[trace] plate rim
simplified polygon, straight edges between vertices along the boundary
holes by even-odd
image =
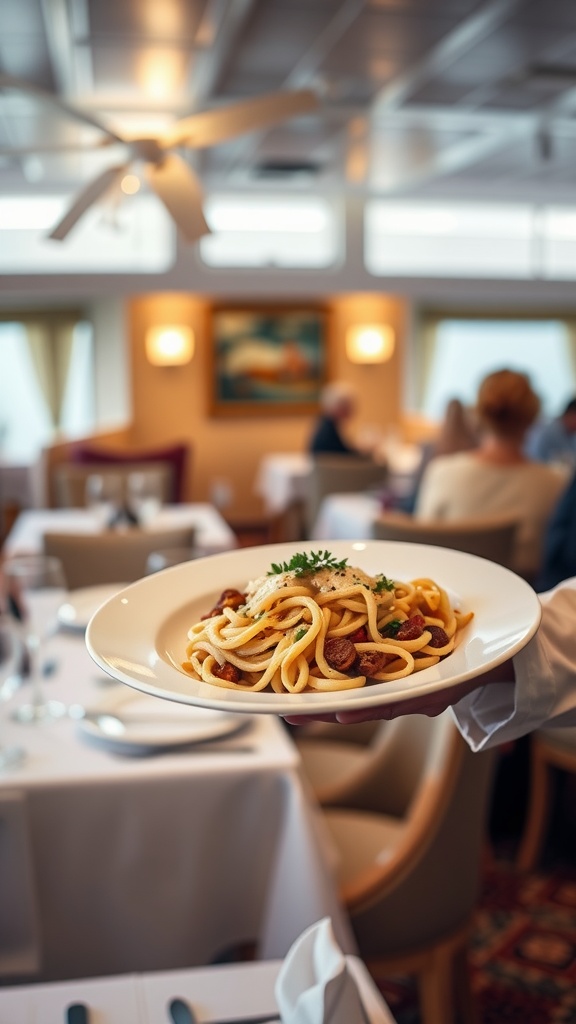
[[[353,540],[321,540],[277,543],[237,549],[208,556],[143,577],[106,601],[93,615],[86,630],[85,641],[90,655],[101,669],[121,682],[142,692],[173,701],[235,713],[272,714],[283,716],[318,714],[371,708],[435,693],[475,677],[513,657],[532,639],[539,627],[542,609],[538,596],[529,583],[507,568],[481,557],[441,546],[366,539]],[[146,678],[138,678],[135,673],[111,662],[103,652],[98,633],[117,600],[126,602],[146,595],[151,588],[167,587],[167,574],[172,574],[172,583],[176,584],[176,577],[214,571],[232,566],[227,578],[229,586],[235,585],[233,566],[250,562],[254,558],[270,562],[281,560],[298,551],[331,550],[338,557],[352,558],[368,549],[367,554],[422,555],[423,564],[419,575],[425,575],[426,557],[442,558],[449,566],[451,562],[458,567],[481,568],[502,584],[507,582],[529,607],[517,638],[484,663],[445,677],[435,678],[442,669],[426,669],[415,675],[389,683],[377,683],[357,689],[296,694],[275,694],[268,691],[243,693],[189,681],[204,689],[202,694],[167,689],[161,674],[176,673],[179,682],[186,678],[185,673],[162,659],[155,646],[156,641],[151,641],[155,664],[160,663],[160,679],[146,666]],[[180,599],[175,605],[168,601],[157,629],[185,605]],[[205,582],[202,589],[191,594],[190,602],[227,584],[216,582],[212,589]],[[437,579],[438,583],[451,589],[450,580]],[[459,594],[465,604],[471,602],[465,594]],[[245,567],[246,582],[250,577]]]
[[[109,595],[101,600],[101,604],[114,597],[123,589],[130,585],[126,582],[118,582],[120,583],[97,584],[73,589],[68,591],[66,598],[59,607],[57,612],[57,616],[59,624],[69,629],[85,630],[94,612],[94,609],[86,616],[81,619],[69,619],[62,616],[61,611],[67,606],[73,607],[81,595],[88,597],[88,592],[107,591]]]
[[[230,737],[242,729],[248,722],[245,717],[220,709],[201,708],[196,705],[184,705],[200,710],[213,710],[222,716],[219,727],[214,723],[215,729],[205,734],[195,736],[191,734],[153,739],[127,735],[113,736],[102,731],[93,718],[99,715],[122,715],[122,707],[127,702],[152,695],[132,689],[127,691],[123,688],[123,692],[111,693],[97,704],[90,707],[88,715],[77,722],[78,729],[84,735],[114,749],[128,747],[132,750],[148,751],[165,750],[183,746],[190,747]]]

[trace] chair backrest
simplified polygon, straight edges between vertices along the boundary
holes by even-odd
[[[514,521],[490,518],[447,522],[435,522],[416,519],[410,516],[384,512],[375,522],[373,528],[374,539],[418,543],[456,549],[483,557],[504,566],[509,567],[513,559],[515,537],[518,524]]]
[[[100,534],[47,533],[43,536],[45,553],[59,557],[64,567],[67,585],[70,590],[99,584],[131,582],[147,574],[147,558],[153,551],[171,547],[189,547],[192,559],[195,533],[194,528],[187,527],[162,530],[144,530],[137,528],[119,531],[107,531]]]
[[[330,494],[344,492],[348,493],[361,492],[384,485],[388,476],[386,466],[377,464],[371,459],[353,455],[323,454],[314,456],[308,480],[305,516],[307,532],[311,531],[319,511],[323,498]]]
[[[341,894],[351,914],[355,932],[362,950],[393,954],[415,943],[423,944],[467,922],[475,906],[478,896],[481,859],[495,759],[494,750],[474,754],[460,736],[450,710],[430,721],[423,772],[408,812],[402,837],[388,856],[374,861],[365,872],[349,879]]]
[[[328,732],[304,730],[296,739],[304,774],[311,784],[317,799],[322,806],[354,808],[400,817],[405,815],[420,782],[426,759],[429,733],[434,727],[429,717],[421,715],[406,715],[387,721],[364,723],[375,727],[364,741],[351,739],[346,732],[355,727],[327,726]]]
[[[145,476],[154,482],[162,503],[170,502],[173,488],[173,469],[169,462],[151,462],[147,463],[135,462],[112,464],[97,464],[79,465],[72,463],[61,463],[55,466],[53,472],[53,484],[56,503],[58,507],[83,507],[87,504],[86,487],[88,478],[97,475],[117,481],[122,501],[127,502],[129,497],[129,480],[136,474]]]
[[[168,500],[172,502],[181,502],[190,498],[190,493],[186,494],[186,477],[190,475],[193,452],[192,445],[179,442],[148,450],[130,448],[124,450],[102,446],[97,442],[84,441],[74,443],[71,448],[70,461],[78,465],[107,466],[121,466],[127,463],[137,464],[140,468],[151,463],[161,463],[171,465],[171,490]]]

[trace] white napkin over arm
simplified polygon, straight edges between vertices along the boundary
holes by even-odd
[[[326,918],[311,926],[294,942],[284,961],[276,982],[275,995],[283,1024],[368,1024],[368,1019],[362,1003],[356,981],[349,969],[347,960],[335,939],[330,919]]]

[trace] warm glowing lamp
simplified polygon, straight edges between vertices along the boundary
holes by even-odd
[[[182,325],[170,325],[168,326],[157,326],[149,328],[146,335],[146,352],[149,362],[154,365],[165,366],[183,365],[189,362],[192,358],[194,350],[194,332],[190,327]]]
[[[394,331],[390,325],[372,324],[352,325],[348,330],[346,336],[346,353],[351,362],[370,364],[384,362],[391,358],[394,351],[395,340]]]

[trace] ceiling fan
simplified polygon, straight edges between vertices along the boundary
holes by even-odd
[[[69,209],[47,237],[62,241],[89,208],[124,176],[133,161],[144,161],[147,182],[163,203],[185,239],[191,242],[210,232],[202,207],[202,189],[199,179],[188,163],[173,150],[181,148],[201,149],[227,141],[242,134],[263,129],[293,117],[314,111],[318,106],[318,98],[314,92],[306,89],[273,93],[195,114],[177,121],[165,132],[157,136],[133,138],[125,137],[109,128],[97,118],[33,84],[10,75],[0,74],[0,89],[8,88],[26,92],[50,102],[69,115],[100,130],[104,136],[100,146],[122,144],[128,148],[128,155],[121,163],[110,166],[95,178],[77,195]],[[8,152],[14,156],[45,152],[58,152],[58,147],[11,147]]]

